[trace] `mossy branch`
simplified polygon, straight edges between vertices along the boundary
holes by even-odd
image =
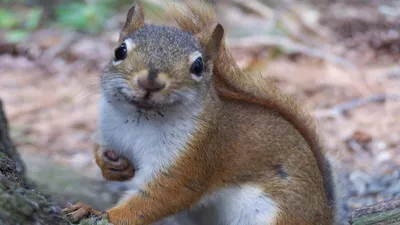
[[[400,199],[393,200],[384,202],[354,210],[349,221],[351,225],[373,225],[377,224],[382,225],[391,225],[400,224]]]

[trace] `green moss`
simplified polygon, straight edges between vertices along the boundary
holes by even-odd
[[[33,224],[57,224],[64,225],[69,224],[61,215],[61,210],[57,207],[53,206],[48,200],[33,190],[27,190],[18,183],[8,180],[4,175],[0,175],[0,224],[8,225],[9,224],[22,224],[26,225]]]
[[[8,158],[6,154],[2,152],[0,152],[0,158],[4,158],[7,157]]]
[[[112,225],[112,224],[108,222],[108,221],[104,219],[97,221],[96,218],[89,218],[84,220],[83,220],[78,224],[81,225]]]

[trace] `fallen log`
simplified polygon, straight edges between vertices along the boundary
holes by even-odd
[[[400,224],[400,199],[397,199],[389,201],[381,202],[374,205],[369,206],[360,208],[353,211],[351,216],[349,220],[350,225],[396,225]]]

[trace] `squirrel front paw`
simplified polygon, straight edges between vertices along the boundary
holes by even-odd
[[[97,147],[95,153],[96,162],[100,168],[102,172],[103,177],[107,180],[112,181],[125,181],[129,180],[134,176],[135,172],[134,168],[131,164],[127,159],[123,157],[118,155],[115,151],[108,149],[104,149],[101,147]]]
[[[90,206],[86,204],[79,202],[64,209],[63,208],[63,213],[66,214],[69,220],[74,223],[78,222],[90,216],[98,217],[100,219],[104,217],[105,218],[109,218],[105,214],[95,210]]]

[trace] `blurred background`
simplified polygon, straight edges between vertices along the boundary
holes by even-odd
[[[400,197],[400,75],[400,2],[394,0],[213,0],[220,21],[226,29],[230,46],[239,65],[249,73],[261,73],[265,76],[273,77],[278,86],[301,102],[317,120],[326,148],[336,158],[343,188],[342,193],[344,199],[343,208],[347,211],[376,202]],[[104,182],[93,158],[91,136],[96,129],[97,103],[99,96],[99,74],[110,59],[131,0],[78,0],[74,1],[58,0],[0,0],[0,99],[4,102],[12,137],[28,167],[28,176],[43,188],[59,197],[60,202],[81,200],[103,209],[114,202],[123,184]],[[148,21],[173,25],[173,20],[167,16],[168,8],[163,0],[143,0]],[[177,0],[168,2],[182,3]]]

